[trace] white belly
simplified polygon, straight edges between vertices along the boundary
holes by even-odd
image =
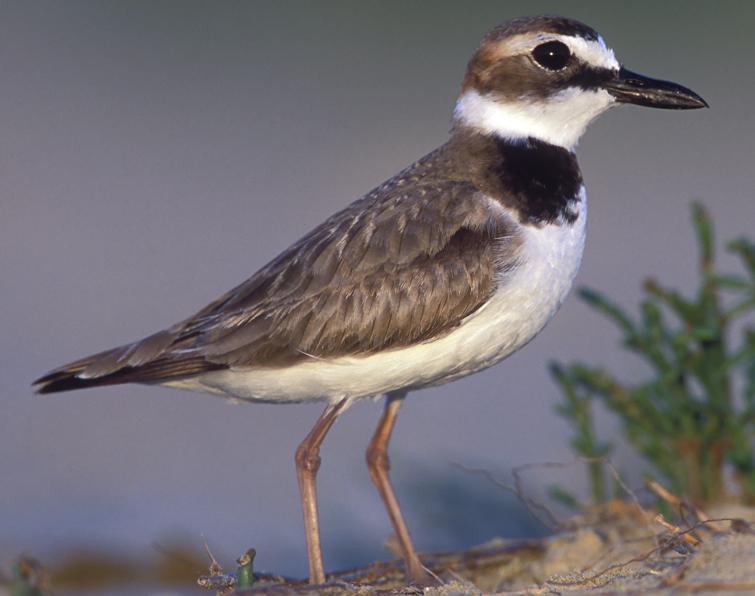
[[[524,240],[521,264],[507,275],[490,301],[470,316],[455,330],[438,339],[410,347],[397,349],[362,357],[342,357],[328,360],[312,359],[283,369],[233,369],[207,373],[196,379],[169,383],[173,386],[255,401],[294,402],[317,400],[338,400],[345,397],[356,398],[376,395],[402,388],[417,388],[447,382],[495,364],[527,343],[544,327],[565,299],[579,268],[584,246],[587,209],[584,187],[581,192],[577,219],[573,224],[547,225],[540,228],[526,227],[521,230]]]

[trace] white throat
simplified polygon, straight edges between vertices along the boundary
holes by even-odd
[[[572,150],[590,122],[614,104],[614,98],[605,90],[584,90],[578,87],[570,87],[559,93],[542,100],[538,99],[523,98],[513,101],[498,100],[488,95],[481,95],[475,90],[469,89],[461,95],[457,102],[454,113],[455,120],[463,124],[486,134],[491,134],[513,140],[522,140],[531,137]]]

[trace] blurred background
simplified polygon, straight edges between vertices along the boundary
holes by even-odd
[[[41,397],[31,394],[30,381],[56,365],[140,337],[187,316],[252,273],[320,221],[444,141],[466,61],[487,29],[514,16],[552,12],[579,19],[598,29],[623,63],[638,72],[688,85],[710,102],[711,110],[689,113],[617,108],[592,125],[577,150],[590,197],[590,230],[579,283],[595,286],[629,307],[639,299],[641,280],[650,274],[680,288],[694,288],[694,241],[687,210],[690,199],[702,199],[711,210],[721,239],[752,232],[755,221],[755,125],[753,68],[755,4],[748,2],[475,2],[329,1],[320,2],[66,1],[3,1],[0,6],[0,217],[0,562],[24,550],[51,562],[80,548],[138,554],[165,540],[201,547],[202,535],[226,562],[255,545],[258,568],[299,576],[307,572],[293,452],[322,409],[315,406],[231,405],[218,398],[164,389],[128,386]],[[534,536],[544,531],[513,497],[453,464],[486,468],[505,478],[516,464],[570,460],[568,425],[553,412],[560,395],[546,370],[547,361],[582,359],[619,370],[625,379],[642,378],[644,366],[620,352],[613,326],[572,297],[538,339],[502,364],[462,381],[412,394],[400,416],[391,451],[395,485],[421,551],[464,548],[496,536]],[[337,569],[391,556],[383,547],[390,525],[363,464],[363,451],[380,413],[380,405],[366,400],[345,413],[324,444],[319,486],[326,566]],[[527,478],[534,494],[557,481],[579,491],[585,478],[578,467],[565,473],[546,471]],[[640,478],[641,462],[626,448],[614,460],[632,482]],[[615,439],[616,424],[603,414],[600,432]]]

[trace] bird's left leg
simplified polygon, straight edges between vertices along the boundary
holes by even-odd
[[[372,480],[378,490],[386,508],[397,536],[406,567],[407,574],[410,581],[418,583],[426,583],[429,577],[418,557],[402,514],[389,477],[389,471],[390,465],[387,450],[397,415],[403,401],[407,394],[407,391],[397,391],[387,395],[383,414],[367,450],[366,457],[369,472]]]

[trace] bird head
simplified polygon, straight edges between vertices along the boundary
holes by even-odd
[[[610,107],[623,103],[670,109],[691,109],[707,107],[707,103],[696,93],[676,83],[653,79],[632,72],[623,67],[598,33],[580,22],[559,17],[543,16],[516,19],[495,28],[486,36],[469,62],[455,111],[455,125],[469,127],[485,134],[493,134],[512,140],[534,138],[572,150],[589,123]]]

